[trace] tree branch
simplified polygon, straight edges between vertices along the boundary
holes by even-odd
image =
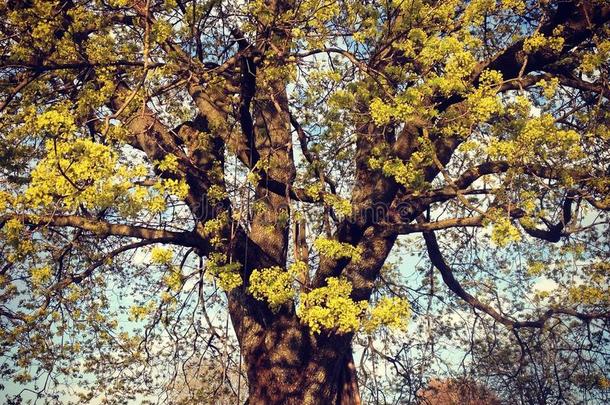
[[[53,226],[60,227],[70,227],[80,229],[91,232],[99,236],[114,236],[133,237],[146,240],[155,240],[155,243],[172,243],[184,246],[193,247],[202,247],[203,240],[192,232],[176,232],[133,225],[121,224],[115,224],[102,220],[95,220],[86,218],[76,215],[62,215],[48,216],[26,215],[5,215],[0,218],[0,229],[4,226],[6,222],[12,219],[17,219],[28,225],[39,227]]]
[[[555,62],[580,43],[591,37],[591,33],[596,29],[606,24],[610,19],[610,7],[602,2],[591,2],[582,0],[571,0],[573,1],[562,2],[553,16],[541,26],[539,32],[544,35],[549,36],[553,35],[553,30],[559,26],[563,26],[563,36],[564,40],[563,49],[560,54],[551,53],[540,50],[531,55],[528,59],[524,73],[542,70],[548,65]],[[524,38],[514,43],[509,47],[491,59],[481,62],[476,68],[473,82],[477,83],[481,73],[487,69],[501,71],[505,80],[518,77],[522,66],[525,60],[525,54],[523,50]]]
[[[595,319],[608,319],[610,316],[610,312],[584,313],[568,308],[551,308],[544,312],[538,319],[530,320],[514,320],[503,315],[490,306],[484,303],[466,291],[454,276],[451,268],[445,260],[441,252],[434,232],[430,231],[425,231],[423,235],[426,245],[428,254],[432,263],[440,272],[443,280],[450,290],[469,304],[474,308],[486,313],[498,322],[512,329],[525,328],[542,328],[551,317],[564,314],[576,317],[586,322]]]

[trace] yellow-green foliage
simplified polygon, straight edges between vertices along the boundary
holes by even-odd
[[[228,220],[228,216],[226,212],[223,212],[215,218],[209,220],[204,223],[202,231],[203,235],[210,238],[210,242],[214,247],[219,247],[223,244],[222,232]]]
[[[47,141],[46,146],[47,156],[41,160],[33,171],[31,181],[25,193],[25,201],[34,207],[60,207],[66,210],[73,210],[82,205],[89,209],[101,209],[112,207],[127,216],[134,216],[145,209],[151,212],[160,212],[166,209],[165,195],[173,195],[183,199],[188,192],[188,187],[184,179],[161,179],[155,182],[152,187],[144,187],[136,184],[138,179],[147,174],[147,169],[140,165],[132,167],[119,163],[118,155],[110,146],[83,139],[76,138],[68,141]],[[64,126],[63,120],[58,124],[54,121],[44,126]]]
[[[14,263],[26,257],[26,256],[35,252],[34,242],[31,237],[23,237],[25,232],[24,224],[18,218],[12,218],[5,223],[1,235],[6,241],[10,249],[4,252],[5,258],[8,262]]]
[[[583,72],[588,74],[592,74],[598,69],[605,63],[609,60],[610,56],[610,40],[606,39],[599,42],[596,47],[595,51],[585,53],[582,59],[581,68]]]
[[[164,158],[160,161],[158,161],[156,165],[159,170],[168,172],[175,173],[178,171],[178,161],[177,157],[173,154],[168,154],[164,156]]]
[[[149,315],[155,310],[155,302],[151,301],[146,305],[135,305],[130,308],[129,313],[129,321],[140,321],[144,319]]]
[[[250,276],[248,291],[257,299],[266,301],[272,310],[276,310],[282,305],[294,298],[295,292],[293,288],[294,274],[277,266],[275,267],[254,270]]]
[[[42,266],[44,267],[35,268],[31,269],[31,280],[32,284],[36,287],[40,287],[47,283],[51,280],[52,274],[52,269],[48,266]]]
[[[385,176],[393,178],[396,182],[410,188],[421,188],[424,184],[424,180],[423,173],[421,169],[422,165],[430,161],[430,157],[426,150],[418,151],[413,153],[408,161],[404,161],[396,157],[392,157],[388,143],[381,143],[372,148],[371,155],[367,161],[369,168],[373,170],[380,170]]]
[[[370,333],[382,326],[390,327],[391,329],[406,330],[411,313],[410,306],[407,300],[399,297],[382,297],[376,305],[370,308],[368,318],[363,323],[364,330],[369,333]]]
[[[23,223],[17,218],[12,218],[6,222],[2,228],[2,230],[7,241],[13,243],[18,243],[21,238],[21,234],[24,228]]]
[[[583,305],[606,306],[610,305],[610,263],[604,262],[595,262],[583,268],[583,274],[584,278],[582,283],[568,287],[568,300],[572,303],[578,305]]]
[[[547,266],[543,262],[537,261],[530,261],[526,270],[526,273],[531,276],[535,277],[541,275],[545,270]]]
[[[228,262],[225,255],[218,253],[212,253],[209,257],[206,264],[206,274],[211,275],[221,288],[226,291],[230,291],[239,286],[243,283],[240,271],[242,267],[239,262]]]
[[[330,194],[324,194],[324,202],[330,206],[338,213],[343,216],[348,216],[352,214],[352,207],[351,203],[347,200],[337,196]]]
[[[312,198],[317,201],[320,197],[320,194],[323,190],[323,184],[319,182],[317,182],[312,184],[305,187],[305,191],[306,195]]]
[[[116,185],[105,180],[113,177],[117,158],[110,148],[87,139],[76,139],[71,142],[60,142],[48,141],[46,147],[48,153],[47,158],[40,162],[33,172],[30,186],[25,195],[33,204],[47,206],[53,202],[54,197],[60,198],[67,207],[74,208],[82,203],[89,207],[96,206],[108,206],[113,202],[118,192],[123,194],[126,190],[117,190]]]
[[[353,262],[357,262],[361,260],[362,250],[347,243],[343,243],[333,240],[321,237],[319,237],[314,242],[314,248],[324,257],[337,260],[344,258],[350,258]]]
[[[227,194],[225,190],[221,186],[217,185],[212,185],[208,190],[207,195],[209,200],[213,203],[221,200],[227,197]]]
[[[499,217],[493,221],[492,226],[491,235],[491,239],[497,246],[502,247],[506,246],[512,242],[516,242],[521,240],[521,234],[519,230],[512,224],[509,218],[505,217]]]
[[[220,288],[226,291],[230,291],[238,287],[243,283],[241,275],[237,272],[241,269],[241,265],[237,263],[223,265],[219,270],[217,276],[217,281]]]
[[[474,123],[480,123],[488,121],[493,115],[502,113],[503,108],[502,103],[496,93],[503,80],[501,72],[493,70],[484,70],[479,79],[479,87],[467,96],[468,105],[470,114],[469,119]]]
[[[523,50],[528,53],[532,53],[542,49],[548,49],[556,53],[560,52],[563,48],[564,40],[562,37],[555,36],[551,37],[547,37],[540,33],[536,33],[525,40],[523,46]]]
[[[540,86],[541,87],[543,91],[543,95],[548,99],[549,99],[553,98],[557,90],[559,83],[559,79],[555,77],[554,77],[548,80],[543,79],[538,82],[538,86]]]
[[[172,250],[167,248],[161,247],[154,247],[151,251],[151,259],[152,263],[159,264],[171,264],[174,255]]]
[[[312,333],[320,333],[325,330],[334,331],[341,334],[355,332],[362,330],[369,334],[383,326],[393,329],[405,330],[410,316],[410,306],[406,300],[396,297],[384,297],[374,306],[370,307],[367,301],[354,301],[350,296],[352,289],[352,284],[344,278],[329,277],[326,286],[314,289],[307,293],[300,293],[297,314],[303,323],[308,325]]]
[[[296,277],[301,277],[305,276],[308,272],[309,270],[308,266],[305,262],[301,261],[297,261],[293,263],[293,264],[289,266],[288,271]]]
[[[409,88],[399,95],[393,103],[389,104],[384,102],[381,98],[377,97],[372,100],[370,104],[370,110],[371,116],[376,124],[381,125],[388,124],[392,119],[404,121],[410,121],[416,117],[422,118],[422,102],[425,95],[424,91],[430,91],[427,89]]]
[[[315,289],[308,293],[302,293],[299,298],[300,302],[297,313],[302,322],[308,325],[312,333],[319,333],[323,330],[334,330],[339,333],[345,333],[354,332],[358,330],[360,326],[360,319],[368,304],[364,301],[354,302],[350,297],[352,286],[350,282],[342,278],[331,277],[327,279],[327,286]]]
[[[417,187],[421,185],[423,180],[423,173],[418,168],[425,158],[423,153],[415,152],[408,163],[404,163],[401,159],[397,158],[389,159],[383,162],[382,170],[383,174],[389,177],[393,177],[398,183],[408,187]]]
[[[56,108],[50,109],[37,116],[35,120],[35,129],[43,133],[50,135],[68,135],[74,133],[76,130],[76,124],[73,116],[64,105],[61,105]]]
[[[593,305],[610,304],[610,287],[605,287],[585,285],[574,286],[569,288],[569,295],[568,297],[571,302],[576,304]]]
[[[548,156],[564,155],[571,159],[576,159],[582,156],[582,149],[580,145],[581,138],[577,131],[560,129],[555,125],[555,119],[549,114],[542,114],[541,116],[527,119],[514,139],[504,140],[493,139],[487,151],[491,157],[505,159],[513,162],[526,161],[536,161],[550,157]],[[529,103],[522,98],[517,98],[515,102],[515,108],[530,109]]]
[[[168,272],[164,275],[163,280],[165,285],[171,289],[169,290],[176,291],[174,292],[180,291],[183,285],[183,278],[181,272],[179,268],[175,266],[171,266],[168,270]]]

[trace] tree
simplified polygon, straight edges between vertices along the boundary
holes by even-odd
[[[497,397],[484,387],[481,387],[471,381],[465,380],[448,380],[443,381],[437,380],[432,380],[428,388],[422,394],[422,403],[429,405],[442,404],[448,404],[455,405],[460,404],[475,405],[480,404],[495,405],[500,403]]]
[[[360,403],[352,346],[354,335],[405,327],[410,311],[406,297],[393,282],[386,260],[405,235],[419,235],[430,262],[459,307],[517,334],[575,321],[605,337],[608,325],[608,210],[610,206],[609,127],[610,6],[603,0],[558,1],[494,0],[399,1],[257,0],[246,2],[168,0],[2,1],[0,226],[3,234],[0,274],[3,375],[20,384],[34,383],[39,391],[62,384],[61,375],[82,378],[82,397],[144,394],[171,372],[151,378],[141,371],[151,363],[174,360],[187,365],[186,351],[214,351],[231,363],[234,352],[213,342],[221,336],[213,316],[223,308],[223,298],[205,292],[222,289],[246,371],[250,404]],[[554,293],[533,295],[528,286],[541,275],[556,282]]]

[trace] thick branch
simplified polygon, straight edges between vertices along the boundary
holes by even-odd
[[[544,35],[551,36],[555,28],[562,26],[564,42],[562,53],[558,54],[541,50],[529,55],[523,74],[539,70],[544,70],[544,67],[557,61],[573,48],[590,37],[593,31],[607,23],[610,19],[610,7],[602,2],[578,1],[563,2],[558,6],[555,14],[541,26],[539,32]],[[476,68],[475,83],[481,72],[486,69],[498,70],[502,73],[505,80],[517,78],[526,59],[526,55],[523,50],[524,39],[514,43],[505,50],[491,59],[480,63]]]
[[[5,215],[0,218],[0,229],[9,219],[17,219],[28,225],[39,227],[51,226],[76,228],[91,232],[99,236],[116,236],[131,237],[148,240],[155,240],[159,242],[172,243],[184,246],[195,247],[201,247],[202,240],[195,234],[191,232],[176,232],[139,226],[123,224],[115,224],[102,220],[95,220],[75,215],[40,216],[28,215]]]

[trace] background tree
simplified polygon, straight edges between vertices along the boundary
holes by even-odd
[[[500,403],[496,396],[483,387],[479,386],[474,382],[461,379],[463,380],[431,380],[429,386],[422,394],[422,403],[432,405],[439,404],[448,404],[455,405],[459,404],[474,405],[492,405]]]
[[[566,342],[584,368],[579,372],[592,388],[608,388],[606,353],[608,317],[609,100],[610,6],[603,0],[559,1],[479,0],[357,2],[320,0],[247,2],[155,0],[47,1],[2,1],[0,225],[3,233],[0,270],[2,375],[38,394],[57,395],[62,389],[82,398],[142,398],[168,390],[180,369],[185,377],[194,356],[223,358],[219,389],[241,399],[246,378],[249,403],[360,403],[351,343],[366,341],[367,354],[389,357],[397,367],[403,361],[374,346],[399,344],[386,328],[404,329],[411,310],[429,336],[422,349],[435,356],[433,333],[450,338],[452,317],[431,317],[449,310],[475,314],[466,350],[475,349],[472,365],[501,357],[496,343],[511,341],[520,347],[519,359],[534,366],[544,359],[531,354],[535,340],[555,336],[553,354],[562,349],[562,335],[576,331],[588,347]],[[391,251],[425,252],[427,265],[415,286],[387,262]],[[379,402],[378,370],[362,368],[367,394]],[[226,303],[240,351],[236,357],[227,324],[217,322]],[[540,279],[554,283],[552,293],[534,290]],[[537,368],[534,376],[542,392],[542,380]],[[568,398],[559,382],[559,401]]]

